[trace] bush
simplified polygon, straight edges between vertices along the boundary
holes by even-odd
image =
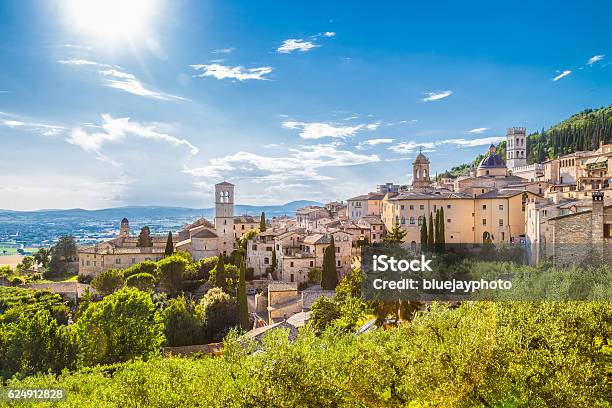
[[[159,282],[162,289],[164,291],[170,296],[176,295],[182,288],[183,276],[189,265],[189,260],[180,253],[177,253],[158,261],[159,271]]]
[[[208,341],[213,342],[221,340],[229,330],[231,328],[238,325],[238,317],[236,300],[223,291],[219,288],[212,288],[202,299],[200,303],[205,316],[205,336]]]
[[[125,279],[126,279],[133,275],[144,273],[149,274],[157,278],[159,274],[158,266],[157,263],[149,260],[147,260],[142,262],[135,264],[128,268],[124,270],[123,274]]]
[[[22,285],[26,283],[26,278],[21,276],[12,276],[8,278],[9,283],[13,286],[17,286]]]
[[[339,304],[335,300],[322,295],[312,304],[311,309],[310,320],[317,331],[322,331],[330,325],[331,325],[333,321],[341,317],[341,309]]]
[[[93,277],[89,275],[78,275],[77,280],[79,283],[88,284],[93,280]]]
[[[138,273],[128,277],[125,282],[125,286],[134,287],[142,291],[152,292],[154,288],[156,280],[154,276],[148,273]]]
[[[168,305],[163,311],[161,315],[164,323],[166,343],[167,346],[184,346],[205,343],[205,331],[204,333],[205,318],[202,306],[191,301],[183,295],[169,301]]]
[[[207,280],[210,278],[210,273],[215,267],[218,261],[218,257],[214,256],[216,257],[212,257],[204,258],[199,260],[196,265],[196,269],[198,274],[198,279],[202,279]]]
[[[123,271],[118,269],[109,269],[102,272],[91,281],[91,285],[100,295],[105,296],[111,294],[121,288],[124,284],[124,280]]]
[[[82,314],[74,326],[75,333],[79,350],[79,365],[88,366],[99,364],[110,364],[127,361],[136,358],[147,358],[159,353],[160,347],[163,340],[163,326],[155,316],[155,311],[153,303],[149,294],[134,288],[124,288],[106,297],[102,301],[91,304]]]

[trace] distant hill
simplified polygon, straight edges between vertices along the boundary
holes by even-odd
[[[539,132],[532,133],[527,136],[527,164],[539,163],[563,155],[585,150],[596,150],[601,143],[612,143],[612,105],[596,109],[586,109],[551,127],[547,130],[543,129]],[[480,154],[472,162],[456,166],[438,176],[447,176],[455,177],[466,174],[472,164],[477,165],[485,155]],[[497,153],[505,159],[506,141],[501,141],[497,147]]]
[[[128,206],[126,207],[116,207],[96,210],[74,209],[49,209],[30,211],[0,210],[0,220],[4,217],[13,217],[35,219],[47,219],[51,218],[60,219],[75,218],[102,219],[106,220],[110,219],[135,218],[168,218],[201,217],[214,218],[214,207],[200,209],[180,207],[150,206]],[[260,215],[263,210],[268,218],[283,215],[293,215],[298,208],[310,205],[324,205],[318,202],[305,200],[300,200],[278,205],[264,205],[266,206],[236,204],[234,211],[236,215]]]

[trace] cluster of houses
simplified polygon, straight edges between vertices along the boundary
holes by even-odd
[[[230,255],[246,232],[258,230],[247,242],[246,264],[252,269],[254,278],[289,284],[295,292],[315,283],[318,270],[322,268],[324,251],[334,239],[338,275],[343,276],[359,263],[361,245],[382,241],[388,231],[398,225],[406,232],[404,240],[408,243],[419,243],[421,226],[433,212],[443,209],[446,243],[477,244],[485,242],[530,245],[538,245],[537,255],[565,264],[576,258],[572,251],[558,251],[563,244],[576,244],[593,246],[607,257],[606,245],[612,237],[612,197],[609,181],[612,176],[612,145],[603,145],[595,151],[576,152],[537,164],[527,165],[525,128],[510,128],[506,136],[506,156],[504,161],[492,144],[484,159],[464,176],[431,178],[429,160],[421,151],[412,164],[412,184],[406,187],[388,183],[377,186],[376,191],[320,206],[308,206],[297,210],[295,216],[283,216],[270,219],[266,231],[259,231],[259,220],[249,216],[235,216],[234,211],[234,184],[225,182],[215,185],[215,217],[213,222],[201,218],[183,227],[175,241],[175,249],[189,252],[195,260],[221,254]],[[151,236],[152,246],[140,247],[135,236],[131,234],[128,219],[121,221],[119,234],[115,239],[79,249],[79,274],[92,277],[109,268],[124,268],[145,260],[158,260],[163,257],[166,237]]]

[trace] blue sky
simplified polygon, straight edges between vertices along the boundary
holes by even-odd
[[[612,95],[611,58],[609,24],[612,6],[608,1],[558,2],[443,2],[352,2],[186,1],[138,0],[129,3],[115,0],[8,1],[0,2],[0,208],[17,209],[64,208],[100,208],[127,205],[211,206],[213,184],[226,179],[237,185],[237,202],[255,204],[284,203],[295,199],[334,200],[364,193],[383,182],[410,183],[411,162],[420,147],[428,154],[434,173],[470,160],[505,133],[507,126],[526,126],[530,132],[547,127],[583,109],[609,105]]]

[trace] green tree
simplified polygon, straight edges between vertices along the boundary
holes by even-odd
[[[259,227],[260,232],[265,232],[267,227],[266,225],[266,221],[265,214],[266,213],[262,212],[260,218],[260,229]]]
[[[152,239],[150,235],[150,228],[147,226],[143,226],[145,227],[142,227],[138,237],[137,243],[137,247],[152,247],[153,243]]]
[[[161,313],[164,324],[164,331],[167,345],[171,347],[192,345],[205,343],[205,317],[203,307],[182,295],[170,300],[167,307]]]
[[[229,294],[228,276],[225,269],[224,259],[221,253],[217,258],[217,264],[215,268],[210,272],[210,282],[211,286],[219,288],[225,292]]]
[[[238,319],[236,300],[220,288],[216,287],[209,290],[203,298],[200,303],[203,309],[205,317],[205,333],[208,341],[218,341],[223,338],[230,328],[237,326],[239,324]]]
[[[109,270],[103,271],[99,274],[91,281],[91,285],[100,295],[105,296],[109,295],[123,287],[124,283],[124,278],[123,271],[119,269],[107,269]]]
[[[166,255],[164,256],[171,256],[174,252],[174,247],[172,234],[171,230],[168,234],[167,239],[165,250],[164,254]]]
[[[339,304],[333,299],[326,296],[321,296],[312,304],[310,314],[310,319],[316,331],[321,332],[331,325],[333,321],[341,317],[341,309]]]
[[[357,297],[361,297],[361,292],[363,277],[361,270],[358,268],[354,268],[347,276],[343,277],[338,285],[335,289],[336,293],[336,298],[340,301],[344,301],[348,296]]]
[[[204,258],[199,260],[196,266],[196,270],[198,271],[198,275],[199,279],[209,280],[211,271],[214,269],[218,261],[218,257],[215,256],[213,257]]]
[[[327,290],[334,290],[338,283],[338,276],[336,266],[336,261],[335,254],[336,250],[333,235],[331,235],[330,242],[329,246],[324,250],[323,265],[321,280],[321,285],[322,289]]]
[[[423,217],[420,232],[420,241],[422,250],[426,250],[427,249],[428,241],[428,236],[427,221],[426,217]]]
[[[278,262],[276,253],[276,249],[274,247],[272,254],[271,267],[271,269],[274,273],[276,271],[278,266]]]
[[[21,273],[24,273],[28,271],[34,266],[35,262],[35,261],[34,257],[30,256],[26,256],[22,258],[20,263],[16,266],[17,271]]]
[[[45,272],[46,277],[55,277],[64,275],[68,272],[67,265],[69,262],[73,262],[77,260],[77,248],[75,240],[72,236],[62,236],[57,243],[51,250],[51,255],[48,266]]]
[[[126,269],[123,270],[124,278],[128,279],[127,278],[133,275],[138,274],[144,273],[152,275],[158,278],[159,272],[158,264],[155,262],[150,260],[146,260],[135,264]]]
[[[396,223],[390,232],[386,234],[385,238],[384,236],[384,241],[390,243],[401,243],[405,237],[407,233],[406,231],[402,230],[402,229],[399,223]]]
[[[439,233],[438,242],[440,245],[440,251],[444,252],[445,240],[445,222],[444,208],[440,208],[439,227]]]
[[[2,325],[0,329],[0,377],[9,378],[16,374],[23,375],[29,375],[50,371],[58,375],[65,368],[74,369],[76,360],[76,347],[72,344],[69,327],[59,324],[47,309],[39,309],[32,315],[22,315],[13,323]]]
[[[159,273],[159,282],[162,290],[170,296],[174,296],[182,289],[183,283],[183,276],[189,266],[189,260],[179,254],[175,254],[158,261]]]
[[[50,261],[51,257],[51,250],[47,248],[40,248],[34,255],[34,259],[36,263],[45,269],[46,269]]]
[[[246,287],[246,280],[245,276],[246,272],[246,264],[243,258],[240,265],[238,286],[237,293],[237,299],[238,305],[237,309],[238,313],[238,320],[241,327],[245,330],[249,330],[249,318],[247,298]]]
[[[152,292],[155,287],[156,278],[152,275],[147,273],[140,273],[129,276],[125,281],[125,285],[129,287],[134,287],[142,291],[148,292]]]
[[[136,358],[148,358],[159,353],[161,344],[163,340],[163,325],[155,316],[153,303],[149,294],[134,288],[124,288],[98,302],[91,304],[75,324],[74,328],[79,350],[78,358],[80,365],[89,366],[100,364],[110,364],[127,361]]]
[[[430,248],[434,248],[435,240],[434,241],[435,227],[432,214],[431,211],[429,215],[429,220],[428,225],[429,223],[428,234],[428,247]]]

